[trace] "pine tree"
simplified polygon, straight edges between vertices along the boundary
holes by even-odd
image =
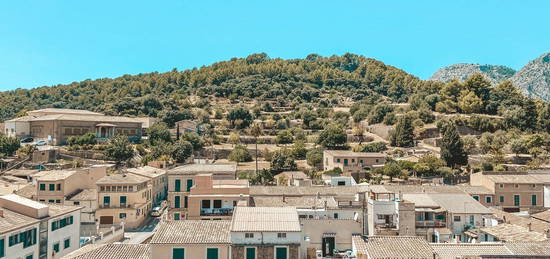
[[[468,158],[467,154],[464,150],[463,143],[458,133],[456,126],[450,122],[445,122],[441,127],[440,132],[442,133],[441,150],[441,158],[445,161],[448,166],[453,168],[459,165],[466,165],[468,162]]]
[[[396,125],[395,130],[390,137],[390,141],[392,146],[401,147],[410,147],[414,146],[413,133],[412,119],[408,116],[399,117]]]

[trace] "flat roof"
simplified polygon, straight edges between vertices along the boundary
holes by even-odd
[[[30,217],[4,208],[0,208],[3,212],[3,216],[0,219],[0,234],[13,231],[14,230],[35,224],[39,224],[40,220]]]
[[[386,154],[377,152],[356,152],[345,150],[325,150],[324,152],[333,156],[341,156],[360,157],[386,157]]]
[[[192,174],[209,173],[207,172],[216,173],[221,173],[232,174],[236,173],[237,168],[235,164],[188,164],[179,166],[172,169],[168,170],[168,174]]]
[[[334,198],[335,197],[322,197],[318,198],[309,196],[304,197],[272,196],[263,196],[259,197],[253,197],[252,200],[254,206],[263,207],[294,207],[302,209],[303,208],[318,208],[316,209],[324,208],[326,203],[327,208],[337,208],[338,204]]]
[[[166,170],[150,166],[141,166],[143,167],[131,168],[126,169],[126,171],[131,173],[147,177],[154,178],[166,174]]]
[[[113,174],[105,176],[100,179],[95,183],[97,184],[137,184],[149,181],[150,179],[151,178],[130,173],[119,173],[117,174]]]
[[[53,170],[51,171],[46,171],[38,177],[36,179],[39,181],[53,181],[66,179],[76,173],[78,172],[74,170]]]

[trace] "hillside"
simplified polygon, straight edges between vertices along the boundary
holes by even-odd
[[[511,78],[512,82],[527,96],[533,98],[538,98],[546,101],[550,101],[550,52],[542,55],[536,59],[531,61],[519,71]]]
[[[461,81],[465,80],[469,77],[476,73],[480,73],[486,77],[493,85],[507,79],[509,79],[515,74],[515,70],[506,66],[490,65],[471,64],[459,63],[461,64],[456,64],[442,68],[435,72],[429,80],[437,81],[446,82],[450,81],[455,78]]]
[[[29,90],[19,89],[0,93],[0,102],[7,105],[0,106],[0,121],[12,118],[25,109],[29,110],[46,107],[85,109],[113,115],[144,116],[164,116],[172,111],[189,107],[188,97],[193,95],[237,99],[241,101],[253,100],[276,100],[280,106],[286,106],[309,102],[317,103],[322,100],[333,103],[343,98],[358,100],[370,95],[383,95],[397,102],[404,102],[411,93],[424,84],[421,80],[401,70],[376,60],[352,54],[340,56],[323,57],[313,54],[309,55],[304,59],[285,60],[281,59],[271,59],[264,53],[251,55],[245,58],[235,58],[208,66],[182,71],[173,70],[169,72],[128,75],[112,79],[107,78],[95,80],[88,80],[50,87],[41,87]]]

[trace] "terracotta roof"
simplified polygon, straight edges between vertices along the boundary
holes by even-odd
[[[276,178],[284,176],[288,179],[307,179],[309,178],[304,172],[300,171],[287,171],[278,174],[274,176]]]
[[[453,185],[383,185],[381,190],[385,189],[390,192],[397,193],[401,192],[402,193],[431,193],[454,194],[462,194],[465,192],[457,186]]]
[[[479,186],[463,185],[458,185],[456,186],[465,192],[465,193],[473,195],[478,194],[483,194],[487,195],[494,194],[492,191],[487,188],[483,186]]]
[[[505,220],[508,223],[521,226],[528,229],[530,225],[532,230],[544,234],[548,230],[550,230],[550,223],[542,220],[540,220],[534,217],[528,218],[519,216],[499,210],[495,208],[489,208],[493,214],[499,218],[503,221]]]
[[[120,174],[114,174],[106,176],[103,177],[96,182],[98,184],[137,184],[149,181],[151,179],[146,177],[134,174],[122,173],[118,173]]]
[[[68,200],[75,201],[83,201],[96,200],[97,198],[97,189],[83,189],[75,195]]]
[[[240,232],[261,232],[300,232],[301,229],[296,208],[292,207],[236,207],[232,220],[231,227],[231,231]]]
[[[430,259],[434,258],[434,251],[424,237],[402,236],[372,236],[367,238],[355,237],[352,240],[358,249],[362,253],[373,259],[379,258],[382,259],[398,258],[421,259]],[[360,244],[362,240],[363,244]]]
[[[29,199],[33,199],[34,197],[37,193],[37,189],[35,185],[32,185],[30,184],[22,188],[15,192],[16,194]]]
[[[547,239],[545,235],[541,233],[532,231],[524,227],[512,224],[505,223],[503,224],[499,224],[495,226],[480,228],[480,232],[486,233],[497,238],[499,240],[504,241],[515,242],[526,241],[531,242],[542,241],[546,241]]]
[[[126,169],[126,171],[135,174],[146,177],[153,178],[166,174],[166,170],[150,166],[141,166],[143,167],[131,168]]]
[[[76,173],[77,173],[77,171],[71,170],[54,170],[50,171],[47,171],[36,179],[39,181],[53,181],[66,179]]]
[[[359,157],[386,157],[386,154],[382,153],[372,152],[356,152],[344,150],[325,150],[324,152],[333,156],[340,156]]]
[[[54,115],[50,115],[38,116],[27,121],[48,121],[52,120],[69,121],[83,121],[103,123],[110,123],[108,122],[115,123],[119,122],[126,123],[137,123],[141,124],[142,122],[133,118],[128,117],[116,116],[92,115],[87,115],[65,114],[56,114]]]
[[[483,255],[512,255],[512,252],[502,243],[458,243],[454,244],[448,243],[432,243],[431,246],[441,259],[454,259],[464,257],[471,257]]]
[[[98,115],[104,115],[101,113],[99,113],[86,110],[76,109],[71,109],[53,108],[43,108],[45,109],[40,109],[27,112],[30,114],[35,113],[50,113],[69,114],[79,114]]]
[[[186,165],[178,166],[178,167],[168,170],[168,174],[182,174],[184,175],[189,174],[212,173],[216,173],[235,174],[237,169],[236,164],[188,164]]]
[[[3,212],[3,216],[0,219],[0,234],[8,232],[27,226],[41,222],[40,220],[9,210],[4,208],[0,208]]]
[[[49,215],[50,217],[54,217],[72,212],[78,210],[82,209],[82,207],[78,206],[63,205],[53,204],[47,204],[47,205],[49,208]]]
[[[489,175],[484,175],[492,181],[496,183],[528,184],[540,184],[541,180],[531,175],[523,174],[487,174]]]
[[[532,217],[539,220],[545,221],[549,223],[550,223],[550,210],[548,210],[543,212],[532,214],[531,217]]]
[[[455,214],[491,214],[492,212],[487,208],[467,194],[443,194],[439,193],[437,194],[429,194],[429,197],[442,207],[445,210]]]
[[[550,255],[550,242],[509,242],[505,243],[505,245],[512,253],[512,254],[519,255]]]
[[[315,197],[285,197],[283,202],[283,196],[262,196],[260,197],[254,197],[252,198],[254,206],[263,207],[283,207],[310,208],[324,208],[326,202],[327,208],[337,208],[338,206],[337,202],[335,201],[334,197],[321,197],[318,199]]]
[[[279,196],[284,194],[288,195],[297,196],[314,196],[318,194],[318,193],[322,196],[354,196],[360,192],[369,192],[369,185],[355,185],[353,186],[337,186],[333,187],[321,186],[250,186],[250,192],[251,196],[260,196],[262,195],[267,196],[274,195]]]
[[[149,259],[151,256],[151,250],[150,245],[144,244],[106,244],[104,245],[94,245],[91,249],[86,246],[67,255],[62,258],[66,259],[70,258],[73,259],[90,259],[105,258],[128,259]],[[78,251],[85,248],[84,252]]]
[[[367,247],[364,238],[360,235],[355,234],[357,235],[352,235],[352,246],[354,247],[357,254],[358,255],[366,255],[367,253]]]
[[[230,231],[231,221],[227,220],[211,220],[207,221],[197,220],[183,220],[177,221],[164,222],[159,226],[150,243],[153,244],[230,244],[231,242]]]
[[[432,199],[430,197],[428,194],[422,194],[417,193],[413,194],[403,194],[403,200],[411,202],[415,204],[415,207],[420,207],[437,208],[441,207],[439,204]]]

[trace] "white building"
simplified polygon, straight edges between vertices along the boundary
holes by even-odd
[[[8,258],[16,258],[29,259],[38,258],[42,259],[59,258],[79,248],[80,216],[81,207],[50,204],[46,204],[35,201],[13,194],[0,196],[0,227],[0,259],[2,254]]]

